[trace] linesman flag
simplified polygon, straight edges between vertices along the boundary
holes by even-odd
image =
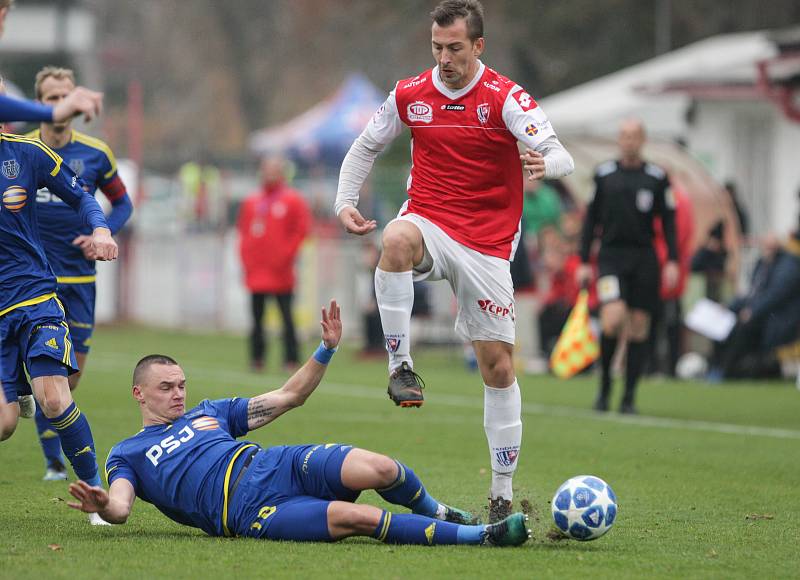
[[[584,369],[595,361],[599,355],[599,347],[597,339],[591,329],[589,321],[588,300],[588,290],[581,290],[574,306],[564,326],[550,358],[551,369],[558,378],[570,378]]]

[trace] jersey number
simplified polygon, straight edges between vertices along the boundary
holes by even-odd
[[[37,191],[36,198],[37,203],[47,203],[51,202],[58,203],[64,203],[59,197],[53,194],[46,188],[42,188]]]
[[[170,436],[165,438],[158,444],[150,447],[145,454],[154,466],[158,466],[158,461],[165,451],[169,454],[176,450],[180,446],[194,437],[194,433],[187,425],[174,436]]]

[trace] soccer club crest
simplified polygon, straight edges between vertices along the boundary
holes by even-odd
[[[397,337],[389,336],[385,336],[386,343],[386,347],[388,352],[392,353],[396,353],[401,343],[401,339]]]
[[[68,163],[70,168],[77,176],[81,176],[84,171],[85,167],[83,159],[71,159]]]
[[[490,111],[490,107],[489,103],[483,103],[477,106],[477,115],[478,119],[483,126],[488,122]]]
[[[2,175],[8,179],[15,179],[18,177],[20,170],[20,166],[16,159],[11,159],[2,161]]]
[[[509,467],[513,465],[517,458],[519,453],[519,449],[515,447],[506,447],[508,448],[495,449],[495,455],[497,460],[500,465],[505,467]]]

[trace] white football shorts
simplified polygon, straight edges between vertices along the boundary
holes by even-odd
[[[480,253],[453,240],[443,230],[427,219],[416,214],[408,213],[395,219],[409,221],[418,227],[422,233],[425,249],[423,260],[413,271],[413,281],[430,280],[447,280],[455,294],[458,306],[455,327],[456,332],[469,341],[498,341],[515,344],[515,318],[513,285],[510,272],[510,261]]]

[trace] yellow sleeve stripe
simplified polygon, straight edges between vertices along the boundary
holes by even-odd
[[[230,479],[233,467],[237,458],[248,448],[257,446],[254,444],[246,444],[238,449],[234,454],[227,467],[224,480],[224,488],[222,520],[222,525],[225,538],[226,537],[231,537],[232,535],[227,525],[228,505],[229,499],[228,495]]]
[[[40,129],[36,128],[38,129],[36,129],[25,134],[24,137],[32,139],[41,139],[40,134]]]
[[[32,139],[14,135],[3,134],[2,138],[7,141],[30,144],[38,147],[43,151],[52,159],[55,164],[54,169],[49,173],[53,176],[55,176],[59,173],[61,166],[62,158],[49,147],[41,141],[37,139]]]
[[[94,283],[96,280],[96,275],[88,275],[84,276],[57,276],[57,282],[60,284],[81,284]]]
[[[105,142],[101,140],[73,130],[73,140],[98,150],[104,153],[108,160],[111,168],[103,175],[104,179],[107,179],[114,175],[117,170],[117,165],[115,157],[111,149]]]
[[[39,304],[47,301],[56,297],[56,293],[50,293],[15,304],[4,309],[0,313],[0,317],[18,308]]]

